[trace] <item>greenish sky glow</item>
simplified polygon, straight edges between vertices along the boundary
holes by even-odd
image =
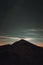
[[[0,36],[6,36],[7,37],[12,37],[16,38],[14,37],[21,38],[32,38],[32,40],[31,41],[36,43],[37,42],[43,42],[43,1],[36,1],[22,0],[8,0],[4,1],[6,0],[2,1],[4,0],[0,1]],[[10,41],[12,40],[7,40],[5,39],[3,40],[3,38],[1,40],[1,37],[0,37],[0,41],[6,41]],[[13,40],[12,41],[17,41],[15,40],[17,39]],[[8,38],[8,39],[9,39],[10,38]],[[34,40],[33,41],[33,39],[34,39]]]

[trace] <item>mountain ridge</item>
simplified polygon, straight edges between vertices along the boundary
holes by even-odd
[[[43,65],[43,48],[41,48],[27,41],[22,39],[22,40],[17,41],[11,45],[7,45],[0,47],[0,65]]]

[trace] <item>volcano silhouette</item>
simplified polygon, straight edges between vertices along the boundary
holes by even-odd
[[[28,45],[29,47],[29,45],[37,47],[39,47],[34,44],[30,42],[23,39],[22,39],[18,41],[13,43],[12,45]]]
[[[3,46],[0,47],[0,65],[43,65],[43,48],[37,46],[25,40],[22,39],[16,42],[11,45],[7,45]]]

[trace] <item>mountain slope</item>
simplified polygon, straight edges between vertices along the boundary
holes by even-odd
[[[41,48],[37,46],[36,46],[33,44],[22,39],[22,40],[16,42],[11,45],[8,45],[0,47],[0,51],[1,49],[0,54],[0,65],[43,65],[43,48]]]

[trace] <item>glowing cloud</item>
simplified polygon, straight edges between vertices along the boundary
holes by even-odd
[[[30,41],[34,39],[35,38],[22,38],[25,40]]]

